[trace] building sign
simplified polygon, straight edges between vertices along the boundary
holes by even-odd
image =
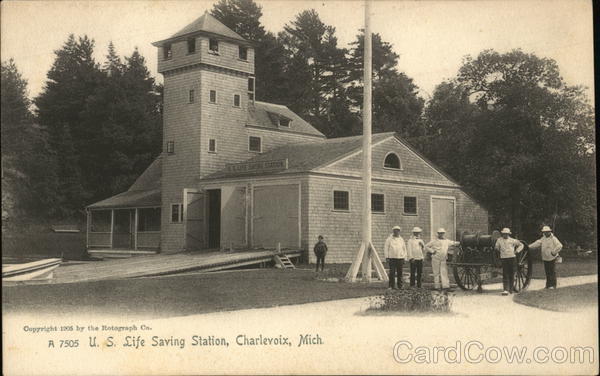
[[[244,162],[232,164],[227,164],[225,169],[229,172],[262,172],[278,170],[284,170],[288,168],[288,159],[283,159],[281,160],[262,161],[252,162]]]

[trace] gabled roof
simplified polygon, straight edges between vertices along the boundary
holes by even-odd
[[[283,170],[266,172],[262,171],[252,171],[241,173],[238,171],[230,171],[226,169],[216,172],[202,179],[212,179],[270,174],[295,173],[307,172],[331,163],[360,149],[362,145],[362,136],[347,137],[327,139],[303,143],[295,143],[282,146],[259,155],[246,161],[248,163],[288,159],[287,169]],[[372,134],[372,144],[394,136],[394,132]]]
[[[161,158],[159,155],[151,164],[136,180],[132,186],[126,191],[101,201],[95,203],[88,206],[89,209],[112,208],[124,208],[161,206],[161,184],[160,182],[162,173],[161,169],[162,167]]]
[[[254,126],[263,128],[276,129],[288,132],[299,133],[317,136],[325,138],[323,134],[284,105],[255,101],[254,106],[248,106],[248,113],[247,126]],[[278,124],[279,117],[285,118],[291,120],[289,127],[280,127]]]
[[[228,39],[236,40],[242,42],[248,42],[248,41],[222,23],[209,13],[206,11],[203,15],[168,38],[158,42],[153,43],[153,45],[158,46],[167,41],[195,34],[207,34],[224,37]]]

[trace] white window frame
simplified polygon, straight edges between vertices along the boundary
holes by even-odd
[[[209,153],[216,154],[217,152],[217,142],[216,138],[210,138],[209,140],[208,147],[208,151]],[[211,141],[214,141],[214,150],[212,150],[210,149]]]
[[[286,125],[282,125],[281,122],[282,117],[280,116],[278,119],[278,126],[280,127],[287,128],[291,128],[292,119],[291,119],[284,117],[283,118],[288,120],[288,124]]]
[[[179,224],[183,223],[183,203],[180,202],[170,203],[169,220],[169,222],[173,224]],[[178,217],[178,221],[173,221],[173,208],[174,206],[178,206],[179,210]]]
[[[233,107],[236,108],[241,108],[241,95],[239,94],[234,94],[233,97]],[[239,103],[237,106],[235,103],[236,95],[238,97]]]
[[[254,153],[262,153],[263,149],[263,140],[262,136],[258,136],[250,135],[248,137],[248,151]],[[256,138],[260,139],[260,151],[252,150],[250,148],[250,138]]]
[[[349,190],[337,188],[333,188],[331,192],[331,196],[332,202],[331,200],[332,206],[332,211],[345,213],[350,212],[351,208],[351,193]],[[346,209],[339,209],[335,208],[335,192],[343,192],[347,193],[348,197],[348,208]]]
[[[175,154],[175,142],[173,141],[167,141],[166,148],[166,153],[170,155]]]
[[[218,100],[218,94],[216,89],[213,89],[209,90],[209,103],[213,104],[217,104]],[[211,101],[211,93],[214,92],[215,94],[215,100],[213,101]]]
[[[385,156],[383,160],[383,168],[386,170],[397,171],[401,171],[403,170],[403,166],[402,161],[399,155],[395,152],[388,152]],[[386,167],[385,164],[385,162],[388,156],[392,154],[394,155],[398,158],[399,164],[399,168]]]
[[[418,196],[412,196],[406,195],[402,197],[402,211],[403,215],[410,216],[418,216],[418,211],[419,207],[418,202]],[[405,199],[408,197],[414,197],[415,199],[415,213],[409,213],[405,211]]]

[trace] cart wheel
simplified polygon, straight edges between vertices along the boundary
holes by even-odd
[[[530,283],[531,278],[532,274],[532,258],[530,254],[529,249],[527,245],[525,245],[523,250],[517,254],[516,259],[516,268],[513,287],[517,292],[526,289]]]
[[[473,267],[457,264],[453,267],[453,272],[455,281],[460,288],[464,290],[473,290],[480,287],[479,279],[475,269]]]

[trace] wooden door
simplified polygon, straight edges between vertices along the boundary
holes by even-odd
[[[260,186],[254,188],[253,213],[253,246],[259,248],[275,248],[279,242],[282,248],[287,248],[298,249],[300,236],[299,219],[299,185],[293,184],[289,185]]]
[[[205,215],[205,195],[201,192],[187,192],[187,208],[186,231],[186,250],[197,250],[206,248],[205,233],[205,223],[204,219]]]
[[[445,238],[455,240],[456,236],[455,211],[455,199],[451,197],[431,197],[431,237],[435,239],[438,228],[443,227],[446,231]]]

